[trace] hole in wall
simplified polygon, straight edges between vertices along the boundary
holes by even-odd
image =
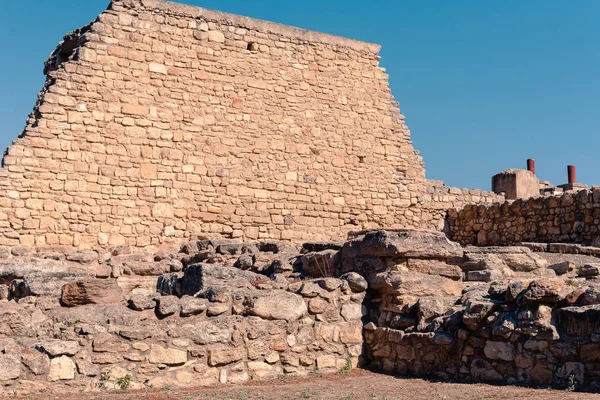
[[[247,46],[247,50],[254,52],[258,51],[258,44],[254,42],[249,42]]]

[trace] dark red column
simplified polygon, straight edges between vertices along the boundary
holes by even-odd
[[[535,160],[531,159],[528,159],[527,162],[527,170],[531,172],[535,175],[536,174],[535,165]]]
[[[567,166],[568,174],[568,183],[571,184],[577,183],[576,182],[576,167],[573,165],[569,165]]]

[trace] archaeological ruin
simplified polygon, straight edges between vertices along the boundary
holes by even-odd
[[[442,182],[426,179],[423,160],[415,149],[379,59],[377,45],[162,0],[115,0],[91,24],[66,35],[43,67],[47,80],[25,129],[6,152],[0,172],[0,396],[178,387],[194,387],[340,372],[359,367],[390,374],[456,381],[600,391],[600,188],[581,186],[569,170],[569,184],[556,187],[537,178],[532,160],[526,170],[511,169],[494,176],[492,192],[446,187]]]

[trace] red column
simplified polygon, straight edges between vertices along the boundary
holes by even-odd
[[[571,184],[577,183],[576,182],[576,167],[573,165],[569,165],[567,166],[568,174],[568,183]]]
[[[527,162],[527,170],[531,172],[535,175],[536,174],[535,165],[535,160],[531,159],[528,159]]]

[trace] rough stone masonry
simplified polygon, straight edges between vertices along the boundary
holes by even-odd
[[[423,161],[411,144],[409,131],[388,86],[388,77],[378,61],[381,46],[160,0],[113,0],[106,11],[90,24],[67,35],[45,64],[46,82],[23,133],[6,152],[0,172],[0,246],[63,245],[88,248],[122,245],[146,247],[168,242],[181,243],[184,239],[219,236],[249,240],[270,238],[295,241],[343,238],[348,231],[376,227],[406,228],[425,227],[442,229],[446,210],[472,202],[489,203],[502,197],[478,191],[431,188],[425,178]]]

